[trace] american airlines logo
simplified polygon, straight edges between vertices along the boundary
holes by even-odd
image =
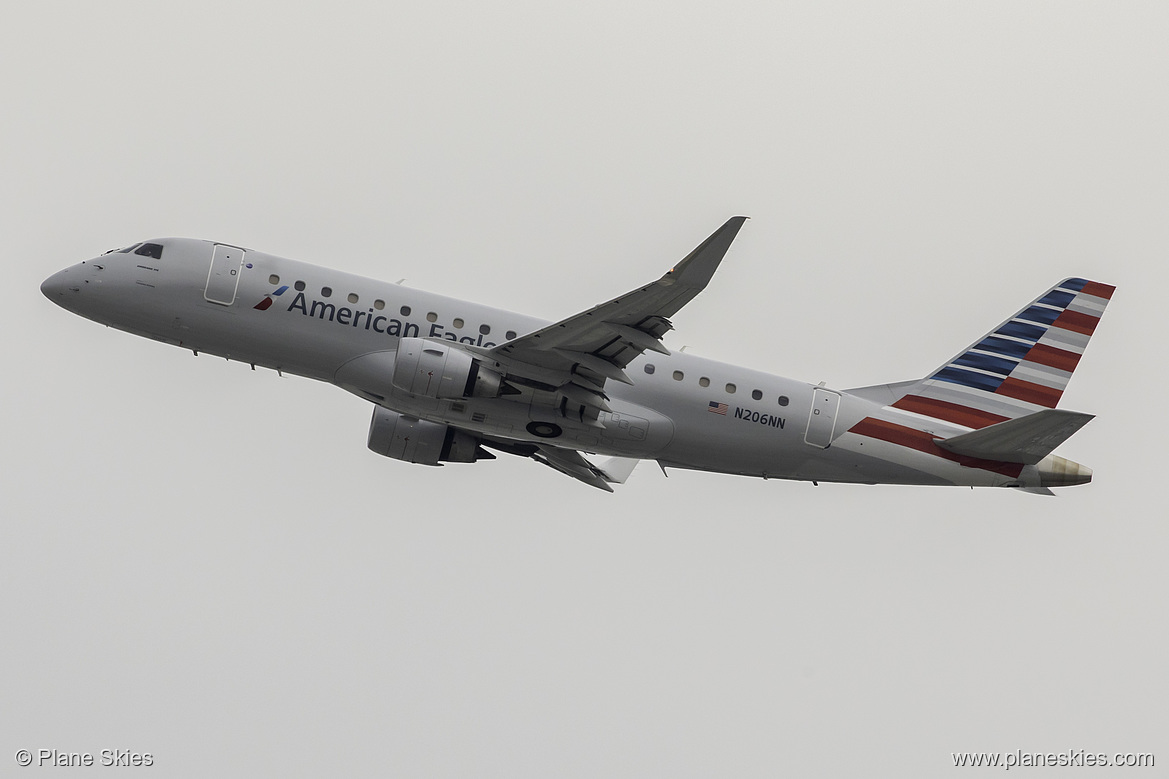
[[[395,337],[419,337],[442,338],[453,342],[488,348],[496,346],[495,342],[485,339],[482,333],[472,336],[459,336],[437,323],[430,323],[425,335],[418,324],[382,314],[370,307],[364,310],[314,299],[308,299],[304,292],[298,291],[288,306],[287,312],[299,312],[302,316],[356,329],[361,329]],[[274,298],[282,295],[289,287],[281,286],[258,303],[254,308],[260,310],[267,310],[272,304]]]
[[[263,311],[268,309],[272,305],[274,297],[280,296],[288,289],[288,285],[284,285],[267,295],[258,303],[254,307],[255,309]]]

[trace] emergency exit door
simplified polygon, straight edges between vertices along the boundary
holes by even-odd
[[[215,244],[205,290],[205,299],[211,302],[227,306],[231,306],[235,299],[245,252],[235,247]]]
[[[821,448],[827,448],[832,442],[838,409],[840,402],[840,394],[818,387],[814,389],[813,400],[805,436],[805,443]]]

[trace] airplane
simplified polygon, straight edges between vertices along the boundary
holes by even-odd
[[[685,469],[775,479],[841,483],[1007,487],[1051,496],[1053,488],[1090,483],[1092,469],[1051,453],[1094,417],[1056,407],[1115,289],[1109,285],[1080,278],[1064,279],[923,378],[847,390],[811,384],[668,349],[663,342],[675,314],[706,287],[747,218],[736,215],[660,278],[574,316],[552,322],[213,241],[169,237],[135,243],[62,270],[46,279],[40,289],[55,304],[98,323],[175,346],[334,384],[374,404],[367,447],[384,457],[431,466],[496,459],[495,452],[527,457],[603,491],[625,482],[639,461],[654,460],[663,469]]]

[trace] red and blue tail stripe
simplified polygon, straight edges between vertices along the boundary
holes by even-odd
[[[1078,278],[1065,279],[918,384],[911,392],[894,403],[892,407],[975,429],[1056,406],[1113,293],[1113,286]]]
[[[1113,293],[1113,286],[1074,277],[1061,282],[915,385],[904,396],[852,426],[848,432],[957,462],[962,466],[978,468],[1015,478],[1023,466],[960,456],[938,447],[936,440],[1031,414],[1057,405]]]

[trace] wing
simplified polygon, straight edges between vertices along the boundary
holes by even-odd
[[[480,353],[495,361],[510,381],[526,382],[541,389],[558,391],[562,414],[566,411],[567,401],[580,406],[579,414],[582,421],[588,416],[594,419],[599,411],[609,411],[603,386],[610,380],[633,384],[622,369],[647,350],[670,354],[660,340],[673,327],[668,319],[705,288],[747,218],[739,216],[730,219],[660,279],[586,311]]]
[[[639,461],[635,459],[613,457],[600,464],[595,464],[586,459],[580,452],[551,446],[539,446],[537,451],[530,456],[534,459],[558,471],[590,485],[609,492],[614,492],[608,484],[615,483],[623,484]]]

